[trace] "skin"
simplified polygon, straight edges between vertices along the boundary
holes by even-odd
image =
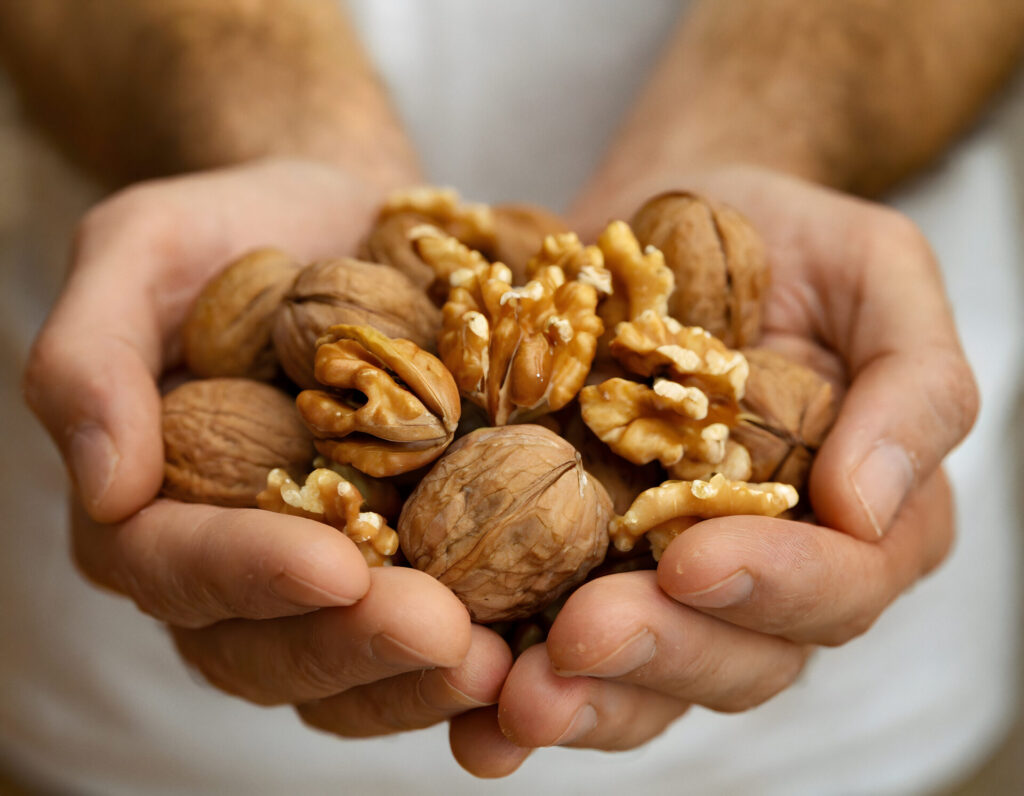
[[[89,126],[56,135],[65,150],[110,183],[279,154],[304,155],[321,163],[267,162],[143,184],[112,196],[82,221],[65,291],[32,350],[24,393],[67,459],[82,507],[73,526],[75,557],[87,576],[134,599],[142,609],[171,626],[179,651],[218,687],[262,704],[292,703],[309,724],[344,736],[388,733],[450,719],[452,754],[466,769],[483,778],[508,775],[535,747],[556,744],[616,750],[644,743],[695,704],[733,711],[754,707],[793,682],[813,644],[840,644],[863,631],[905,588],[940,562],[951,542],[949,494],[938,464],[971,425],[978,402],[930,251],[912,224],[892,212],[809,183],[874,193],[917,169],[951,140],[1014,62],[1023,38],[1019,4],[996,1],[886,4],[869,0],[845,3],[876,40],[936,59],[963,39],[978,43],[951,75],[914,72],[884,58],[862,59],[833,4],[703,2],[686,18],[620,135],[571,212],[575,228],[590,233],[660,189],[687,186],[734,205],[764,231],[775,275],[767,313],[767,342],[803,356],[849,388],[841,415],[812,472],[811,497],[822,526],[741,517],[699,523],[668,547],[657,572],[609,576],[579,589],[566,604],[547,641],[515,661],[492,631],[471,626],[464,608],[439,584],[411,570],[368,571],[348,539],[302,518],[154,501],[162,477],[157,378],[178,362],[176,335],[184,313],[206,278],[237,252],[269,240],[304,260],[352,249],[384,191],[419,177],[410,148],[343,18],[328,2],[274,4],[275,28],[260,23],[268,3],[167,0],[134,0],[120,9],[118,30],[147,33],[177,59],[151,71],[120,69],[135,48],[112,29],[104,69],[85,69],[86,47],[69,43],[69,30],[101,29],[96,4],[76,3],[72,27],[65,4],[48,0],[23,17],[0,2],[0,30],[24,30],[4,40],[5,59],[36,119],[56,132],[62,125],[52,109],[73,101],[98,110]],[[907,130],[921,109],[899,110],[918,91],[936,123],[924,149]],[[235,83],[255,90],[261,124],[240,126]],[[796,20],[841,39],[794,36],[780,53],[780,20]],[[254,63],[277,64],[274,74],[321,78],[266,80]],[[758,79],[770,65],[774,92],[764,93]],[[30,78],[44,66],[54,78],[44,86]],[[140,112],[151,97],[161,113]],[[738,124],[733,109],[754,120]]]

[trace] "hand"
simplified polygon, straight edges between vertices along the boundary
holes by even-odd
[[[445,587],[413,570],[368,570],[353,542],[330,527],[298,517],[155,500],[164,474],[158,376],[178,362],[178,330],[186,311],[208,277],[244,249],[274,244],[305,260],[351,252],[375,211],[382,191],[322,165],[277,162],[148,184],[127,190],[95,208],[82,223],[66,289],[33,348],[25,378],[25,396],[56,441],[69,466],[81,503],[72,527],[76,561],[90,578],[134,599],[142,610],[170,624],[181,654],[221,689],[262,704],[295,703],[308,723],[345,735],[376,734],[429,725],[462,710],[494,701],[511,661],[507,647],[493,632],[471,627],[467,612]]]
[[[627,749],[655,737],[694,703],[725,712],[749,709],[791,684],[813,645],[839,645],[868,629],[887,604],[944,559],[952,540],[951,498],[939,462],[971,427],[978,401],[973,378],[961,351],[933,255],[914,225],[892,211],[765,171],[729,169],[676,182],[739,207],[765,236],[773,272],[763,342],[810,363],[846,390],[838,420],[818,455],[811,474],[810,499],[821,526],[752,516],[698,522],[667,547],[657,571],[611,575],[583,585],[565,604],[544,645],[529,649],[513,666],[491,718],[501,731],[457,733],[456,726],[481,719],[466,716],[453,720],[453,752],[471,772],[492,776],[510,772],[533,747],[557,744],[604,749]],[[625,216],[648,196],[671,185],[647,183],[620,197],[614,215]],[[593,202],[583,207],[582,229],[601,227],[609,205]]]

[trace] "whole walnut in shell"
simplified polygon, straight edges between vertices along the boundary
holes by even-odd
[[[780,481],[802,489],[806,483],[813,458],[836,418],[838,407],[831,384],[815,371],[769,349],[745,349],[744,353],[750,368],[744,397],[741,403],[741,422],[732,430],[732,438],[750,451],[752,463],[752,481]]]
[[[279,467],[305,473],[314,455],[312,437],[300,418],[292,400],[288,395],[265,383],[241,378],[215,378],[184,383],[164,396],[162,417],[165,463],[164,495],[178,500],[236,507],[256,507],[256,496],[265,488],[268,472]]]
[[[183,326],[182,335],[185,362],[191,371],[200,377],[233,376],[268,379],[274,376],[277,370],[277,360],[271,341],[272,318],[280,303],[299,273],[300,265],[289,256],[275,249],[261,249],[246,254],[232,262],[207,283],[191,310]]]
[[[634,231],[642,246],[654,246],[664,254],[665,262],[675,275],[675,290],[669,298],[669,314],[687,326],[700,326],[734,348],[755,343],[760,335],[763,298],[767,290],[769,276],[763,241],[755,229],[740,213],[725,205],[713,203],[692,193],[674,192],[653,197],[638,210],[632,221]]]
[[[314,389],[320,386],[313,374],[317,339],[333,324],[369,325],[390,337],[408,339],[427,350],[433,349],[436,334],[441,322],[440,312],[423,292],[403,274],[389,266],[342,258],[313,264],[302,270],[275,315],[273,329],[273,342],[282,366],[290,378],[302,388]]]
[[[420,483],[407,502],[397,524],[401,548],[409,563],[445,583],[466,605],[475,622],[489,622],[526,617],[538,611],[584,579],[589,571],[604,559],[608,546],[607,526],[611,515],[611,502],[603,487],[584,471],[578,452],[567,442],[541,426],[517,425],[476,430],[454,443]]]

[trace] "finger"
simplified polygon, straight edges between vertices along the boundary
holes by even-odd
[[[330,526],[307,519],[253,509],[231,509],[161,500],[150,505],[119,526],[98,525],[79,511],[73,518],[73,539],[76,561],[85,574],[95,581],[131,597],[145,613],[180,627],[198,627],[233,617],[260,619],[301,614],[318,607],[350,605],[364,596],[370,585],[369,570],[359,550],[346,536]]]
[[[304,722],[313,727],[344,737],[369,737],[428,727],[470,710],[496,704],[506,675],[512,664],[512,655],[506,643],[492,630],[474,624],[468,653],[458,666],[411,672],[350,689],[337,695],[299,705],[297,709]]]
[[[498,715],[502,731],[514,744],[529,748],[558,745],[601,749],[610,751],[634,748],[658,735],[688,708],[685,702],[635,685],[586,677],[560,677],[552,667],[544,644],[530,647],[515,663],[502,690]]]
[[[721,711],[742,711],[762,703],[791,684],[800,672],[808,654],[806,649],[783,639],[747,630],[678,604],[659,589],[655,571],[641,571],[608,576],[591,581],[574,592],[560,612],[548,636],[547,649],[554,670],[564,677],[585,675],[637,685],[677,699]]]
[[[531,753],[531,749],[515,745],[504,735],[499,724],[497,707],[486,707],[472,710],[454,717],[450,720],[449,741],[454,758],[467,771],[479,778],[498,778],[508,776],[518,769]]]
[[[56,442],[87,512],[99,522],[115,522],[123,519],[157,495],[163,476],[163,453],[160,420],[160,399],[154,379],[160,365],[160,336],[149,314],[149,302],[133,283],[138,277],[119,278],[119,272],[111,271],[92,281],[78,274],[72,276],[62,297],[32,349],[23,381],[25,399]]]
[[[303,616],[259,621],[230,620],[199,630],[173,629],[180,653],[217,688],[260,704],[298,703],[325,698],[355,687],[416,670],[459,666],[469,650],[471,633],[468,613],[452,592],[428,575],[413,569],[380,567],[371,571],[371,588],[360,602],[348,608],[325,608]]]
[[[733,517],[700,522],[672,541],[659,562],[658,586],[675,600],[735,624],[764,633],[776,634],[800,643],[841,644],[867,630],[883,610],[910,585],[937,566],[947,554],[953,538],[951,498],[947,482],[940,470],[909,497],[888,535],[877,543],[868,543],[845,534],[811,524],[756,517]]]
[[[936,469],[943,458],[969,431],[978,410],[978,395],[973,376],[961,349],[934,258],[926,242],[910,222],[890,212],[861,207],[867,232],[846,242],[846,259],[857,267],[821,269],[815,274],[824,302],[824,337],[845,358],[852,380],[834,426],[816,458],[810,481],[810,497],[821,522],[863,539],[877,539],[887,531],[908,493]]]

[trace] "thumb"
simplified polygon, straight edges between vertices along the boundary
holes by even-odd
[[[912,488],[924,482],[972,427],[978,408],[978,394],[973,375],[961,348],[935,262],[925,242],[906,225],[902,236],[894,236],[878,255],[865,258],[863,270],[834,275],[824,293],[848,331],[842,347],[853,378],[834,426],[819,452],[811,474],[810,491],[816,514],[824,523],[866,540],[883,536]]]

